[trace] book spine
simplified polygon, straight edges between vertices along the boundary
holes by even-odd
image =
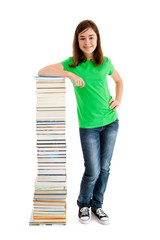
[[[37,167],[38,165],[37,175],[35,180],[35,184],[33,202],[33,209],[30,220],[29,225],[52,224],[66,224],[66,205],[67,187],[66,160],[66,115],[65,96],[66,90],[64,77],[46,77],[34,76],[36,83],[36,94],[37,98],[36,109],[36,134],[37,138],[36,142],[37,152]]]

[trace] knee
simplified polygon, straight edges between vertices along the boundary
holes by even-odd
[[[101,168],[101,174],[109,174],[110,172],[110,165],[106,166],[105,168]]]
[[[100,173],[100,169],[99,171],[94,172],[93,171],[91,175],[91,173],[89,174],[86,172],[84,172],[84,177],[83,175],[84,180],[86,180],[88,182],[92,182],[92,183],[96,182],[97,178],[98,179]]]

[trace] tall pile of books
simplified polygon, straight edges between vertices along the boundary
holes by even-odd
[[[30,219],[29,225],[38,225],[43,224],[47,225],[56,224],[66,224],[66,197],[67,193],[66,178],[66,146],[65,129],[66,125],[65,116],[65,94],[66,90],[65,85],[65,78],[61,77],[45,77],[35,76],[36,84],[37,101],[36,122],[37,150],[38,173],[35,182],[35,188],[33,202],[33,208]]]

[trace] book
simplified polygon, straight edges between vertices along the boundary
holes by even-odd
[[[67,186],[66,159],[66,138],[65,134],[66,130],[66,116],[65,95],[66,91],[65,84],[65,78],[61,77],[46,77],[34,76],[36,84],[36,94],[37,98],[36,109],[36,133],[37,141],[36,139],[37,157],[37,175],[34,184],[33,209],[30,218],[29,225],[39,225],[43,224],[47,225],[54,224],[66,224],[66,208]]]

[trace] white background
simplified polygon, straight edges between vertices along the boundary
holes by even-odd
[[[66,239],[66,237],[99,239],[104,238],[109,239],[160,239],[160,234],[158,229],[160,221],[160,197],[159,193],[160,171],[159,136],[160,132],[159,121],[159,79],[159,63],[160,49],[159,24],[160,20],[158,0],[149,1],[137,0],[131,1],[123,0],[101,1],[87,0],[75,1],[71,0],[65,1],[43,0],[22,1],[15,0],[13,1],[4,1],[0,5],[1,39],[0,49],[1,67],[0,81],[1,127],[1,172],[0,176],[1,190],[1,207],[0,216],[2,232],[7,240],[10,234],[17,239],[45,239],[50,238]],[[84,168],[79,136],[75,97],[72,84],[69,79],[66,79],[67,95],[66,93],[67,121],[66,135],[67,139],[67,226],[40,227],[28,226],[30,215],[33,205],[34,181],[37,173],[36,150],[36,139],[35,124],[36,102],[35,83],[33,76],[37,74],[39,69],[47,65],[62,61],[72,55],[72,42],[75,29],[79,22],[86,19],[94,20],[100,31],[103,54],[110,57],[113,64],[124,81],[124,91],[121,105],[118,110],[120,125],[119,131],[111,166],[111,172],[104,200],[103,208],[110,217],[111,221],[110,225],[104,226],[93,220],[87,225],[80,224],[77,219],[78,209],[76,203],[79,191],[79,186]],[[115,96],[115,86],[113,81],[108,75],[108,82],[112,96]]]

